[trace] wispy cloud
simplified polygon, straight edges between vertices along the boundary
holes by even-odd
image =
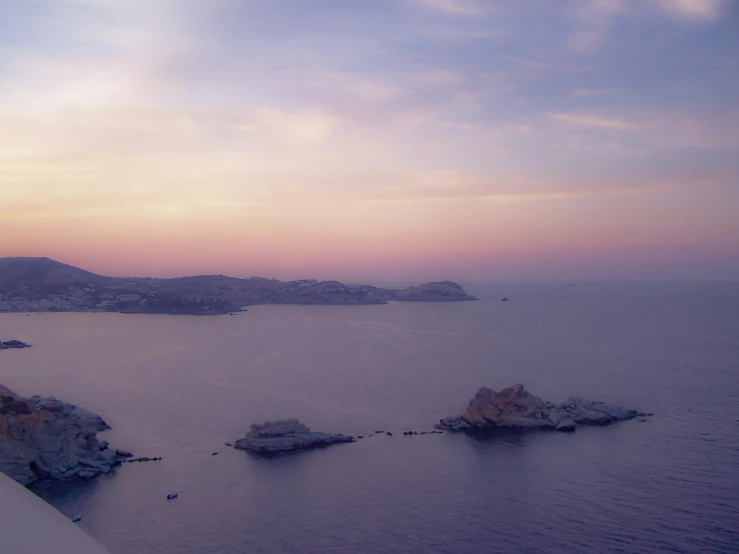
[[[532,59],[515,56],[510,56],[508,55],[503,57],[506,60],[519,65],[532,68],[537,68],[548,69],[554,67],[554,65],[552,62],[542,59]]]
[[[622,91],[611,89],[577,89],[571,92],[574,96],[583,97],[595,97],[611,95],[620,93]]]
[[[446,70],[439,70],[416,74],[412,78],[413,81],[424,85],[437,85],[442,86],[458,84],[463,80],[463,77],[457,72]]]
[[[595,115],[559,113],[550,114],[551,118],[560,123],[584,127],[588,127],[617,130],[634,130],[640,126],[630,122],[617,119],[607,118]]]
[[[588,66],[578,61],[558,59],[554,59],[544,56],[527,56],[505,55],[501,58],[510,64],[513,64],[520,69],[518,75],[528,78],[539,78],[557,74],[574,74],[581,73],[591,70]],[[506,75],[500,73],[498,75]]]
[[[349,198],[380,204],[389,204],[438,203],[444,202],[461,203],[472,201],[508,202],[533,202],[593,197],[598,196],[619,196],[646,195],[665,192],[680,187],[706,186],[705,182],[686,182],[643,180],[633,182],[626,186],[604,180],[586,185],[565,181],[548,181],[518,178],[504,175],[489,179],[477,178],[451,171],[438,171],[436,172],[419,172],[406,175],[389,185],[362,193],[358,198],[349,191]]]
[[[448,27],[440,28],[423,29],[418,33],[424,36],[461,41],[483,41],[493,39],[498,39],[507,36],[509,32],[493,28],[488,25],[483,28],[452,28]]]
[[[310,81],[310,86],[321,88],[337,90],[364,100],[388,100],[408,95],[413,91],[396,79],[392,79],[347,73],[333,72],[325,76]]]
[[[612,18],[623,10],[622,0],[586,0],[577,5],[574,12],[575,17],[578,22],[576,30],[571,36],[568,42],[569,46],[575,50],[585,53],[593,53],[600,49],[606,39]]]
[[[422,7],[457,16],[473,16],[485,12],[483,7],[478,0],[402,0]]]
[[[609,37],[609,31],[614,19],[619,16],[629,16],[633,17],[661,15],[666,14],[692,22],[709,22],[718,18],[725,10],[729,0],[650,0],[646,2],[631,0],[576,0],[571,6],[572,13],[577,23],[575,30],[570,36],[568,44],[572,49],[584,53],[594,53],[600,50]]]
[[[238,126],[239,131],[265,133],[273,137],[306,144],[320,144],[329,139],[340,122],[340,118],[329,113],[314,111],[306,111],[290,112],[272,108],[263,107],[255,110],[249,121]]]
[[[674,15],[691,20],[704,21],[709,21],[717,18],[728,4],[727,0],[652,0],[660,7],[667,12]]]

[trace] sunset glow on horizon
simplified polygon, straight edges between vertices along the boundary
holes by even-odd
[[[348,281],[631,280],[738,280],[739,268],[739,5],[723,0],[583,0],[520,2],[488,0],[297,0],[256,1],[200,0],[10,0],[0,25],[0,256],[46,256],[102,274],[162,276],[214,273],[287,279],[316,277]]]

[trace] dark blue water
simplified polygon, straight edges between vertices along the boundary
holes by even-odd
[[[34,343],[33,349],[1,353],[0,382],[23,394],[54,395],[100,413],[115,428],[104,435],[113,445],[146,456],[164,456],[162,463],[126,464],[117,473],[83,484],[42,487],[37,492],[67,514],[83,514],[82,527],[117,554],[137,553],[382,552],[604,552],[739,552],[739,285],[488,285],[470,289],[484,300],[468,303],[338,307],[259,306],[242,315],[210,318],[97,314],[0,315],[0,336]],[[626,422],[604,428],[581,429],[572,435],[549,433],[478,438],[451,434],[405,437],[404,429],[427,430],[441,417],[460,413],[481,384],[498,389],[519,382],[543,398],[558,401],[572,394],[628,404],[656,414],[648,423]],[[295,416],[316,430],[368,435],[377,430],[396,432],[326,449],[273,459],[258,459],[222,445],[244,435],[252,422]],[[167,502],[165,495],[180,490],[180,499]]]

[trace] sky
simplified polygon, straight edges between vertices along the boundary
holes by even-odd
[[[249,276],[377,281],[454,279],[461,282],[592,280],[739,280],[739,2],[726,0],[63,0],[0,0],[0,256],[46,256],[107,275],[173,276],[210,273]]]

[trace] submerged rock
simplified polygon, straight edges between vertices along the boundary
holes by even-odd
[[[353,442],[355,438],[339,434],[331,434],[312,431],[296,419],[288,419],[251,425],[251,430],[244,438],[239,440],[234,444],[235,448],[261,454],[271,454],[306,449],[338,443]]]
[[[462,415],[442,419],[435,427],[443,430],[458,431],[495,428],[521,430],[555,429],[561,431],[574,431],[577,425],[604,425],[617,421],[632,419],[646,415],[635,410],[606,404],[602,402],[594,402],[578,397],[573,397],[558,405],[548,402],[526,391],[522,385],[518,384],[498,392],[486,387],[481,387]]]
[[[95,434],[110,428],[100,417],[82,408],[56,399],[37,396],[22,398],[0,384],[0,470],[21,484],[27,485],[39,479],[50,479],[65,480],[75,478],[88,478],[109,472],[122,460],[116,451],[109,449],[107,441],[99,441]]]
[[[575,431],[576,427],[575,422],[570,419],[562,421],[556,425],[555,430],[567,432]]]

